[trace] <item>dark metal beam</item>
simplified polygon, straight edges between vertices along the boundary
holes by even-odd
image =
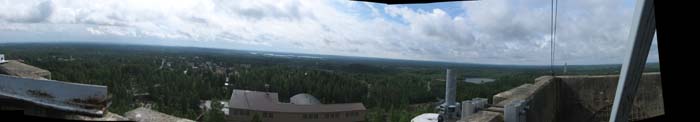
[[[618,82],[614,102],[609,121],[614,122],[627,122],[633,103],[646,61],[654,36],[656,27],[654,7],[654,0],[637,0],[637,4],[635,10],[631,32],[628,39],[633,41],[633,46],[623,63]]]
[[[30,105],[35,105],[43,107],[47,107],[54,110],[59,110],[68,113],[75,112],[82,115],[99,116],[103,116],[109,106],[111,101],[108,95],[108,90],[107,86],[74,83],[50,80],[42,80],[22,78],[14,76],[4,75],[0,75],[0,98],[4,99],[2,100],[13,101],[17,103],[22,103],[26,102]]]

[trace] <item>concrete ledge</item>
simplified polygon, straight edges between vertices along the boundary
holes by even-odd
[[[536,78],[534,84],[524,84],[506,91],[497,94],[493,96],[493,105],[466,118],[459,122],[500,122],[504,121],[504,106],[515,100],[524,100],[528,101],[526,107],[526,121],[531,122],[577,122],[608,121],[610,110],[614,96],[616,86],[619,75],[599,75],[595,76],[585,75],[578,75],[576,76],[543,76]],[[630,114],[630,121],[636,121],[659,116],[664,114],[663,99],[661,85],[661,77],[659,72],[653,73],[644,73],[641,80],[640,85],[633,104],[632,114]]]
[[[505,108],[499,107],[490,107],[485,109],[484,110],[484,111],[488,111],[495,112],[503,113],[504,109]]]
[[[534,91],[537,87],[535,85],[529,84],[524,84],[522,85],[517,87],[497,94],[493,96],[493,105],[491,106],[502,107],[514,100],[523,99],[524,99],[530,96]]]
[[[543,76],[536,79],[535,84],[536,88],[534,89],[532,95],[525,99],[529,100],[528,101],[527,105],[529,108],[527,113],[526,111],[526,121],[531,122],[550,122],[557,121],[560,107],[561,96],[559,95],[560,85],[559,79],[551,76]]]
[[[459,120],[458,122],[503,122],[503,114],[498,112],[484,111],[480,111],[470,116],[463,120]]]
[[[561,96],[561,101],[562,106],[567,106],[560,109],[561,113],[564,113],[561,121],[568,121],[573,122],[582,121],[607,121],[609,117],[619,76],[617,75],[601,75],[599,76],[558,76],[557,78],[561,80],[561,86],[560,90]],[[641,120],[665,114],[664,113],[663,98],[662,93],[660,73],[656,72],[654,73],[644,73],[641,79],[638,90],[636,94],[630,116],[631,121]]]
[[[535,79],[535,83],[534,85],[539,87],[547,84],[552,81],[553,78],[554,80],[554,77],[550,76],[543,76],[539,77]]]

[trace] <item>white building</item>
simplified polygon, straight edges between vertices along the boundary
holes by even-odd
[[[7,61],[5,59],[4,54],[0,54],[0,65],[2,63],[6,63]]]

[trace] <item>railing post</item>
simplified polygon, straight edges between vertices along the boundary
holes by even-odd
[[[636,5],[631,32],[628,39],[632,40],[633,44],[623,63],[618,81],[614,102],[609,121],[614,122],[627,122],[633,106],[634,99],[639,85],[651,44],[652,43],[656,28],[654,6],[653,4],[654,0],[638,0]]]

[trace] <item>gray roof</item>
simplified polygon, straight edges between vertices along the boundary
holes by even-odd
[[[43,75],[51,73],[47,70],[28,65],[15,60],[6,60],[9,62],[0,64],[0,72],[3,72],[9,75],[17,76],[25,78],[40,79],[47,79],[41,76]]]
[[[230,108],[260,111],[276,112],[295,113],[314,113],[333,112],[356,111],[362,111],[366,109],[362,103],[329,104],[300,105],[295,104],[278,102],[278,93],[243,90],[234,89],[230,101],[229,106]]]
[[[133,110],[126,112],[125,115],[128,118],[133,121],[140,122],[195,122],[195,121],[187,119],[177,117],[169,115],[156,111],[146,108],[140,107]]]
[[[0,75],[0,98],[28,102],[37,105],[51,108],[59,110],[75,112],[83,114],[102,116],[109,105],[110,101],[107,92],[107,87],[105,86],[94,85],[74,83],[50,80],[42,80],[22,78],[14,76]]]
[[[67,115],[60,119],[74,120],[87,121],[129,121],[129,119],[127,118],[114,113],[108,112],[106,112],[104,116],[100,117],[87,116],[81,115],[74,115],[76,114]]]
[[[290,103],[300,105],[310,105],[321,104],[319,100],[313,96],[309,94],[304,93],[300,93],[300,94],[295,95],[290,98]]]

